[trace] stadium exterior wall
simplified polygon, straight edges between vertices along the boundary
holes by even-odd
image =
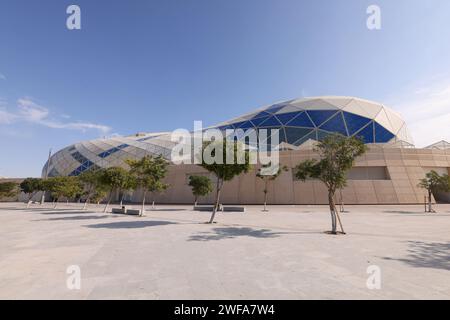
[[[420,179],[424,177],[426,172],[432,169],[449,172],[450,168],[450,150],[438,150],[407,148],[372,148],[355,163],[356,174],[349,179],[347,187],[342,190],[342,197],[345,204],[417,204],[424,202],[425,191],[417,186]],[[292,170],[299,162],[318,156],[312,150],[280,151],[280,162],[289,168],[289,172],[283,172],[277,180],[270,182],[269,187],[268,200],[269,204],[287,205],[302,204],[310,205],[319,204],[327,204],[327,191],[322,182],[313,180],[304,182],[294,180]],[[155,195],[156,203],[177,204],[184,204],[194,202],[191,190],[187,183],[188,176],[194,174],[208,174],[204,169],[195,165],[171,165],[165,181],[171,187],[162,194]],[[263,182],[255,175],[256,167],[251,171],[236,178],[224,185],[221,198],[223,204],[263,204]],[[358,171],[363,172],[372,168],[385,170],[386,176],[381,178],[378,174],[374,179],[364,178]],[[142,192],[136,191],[127,199],[132,202],[140,202],[142,197]],[[200,199],[199,203],[213,203],[213,193],[207,197]],[[340,201],[340,192],[335,200]],[[149,202],[153,201],[150,196]]]

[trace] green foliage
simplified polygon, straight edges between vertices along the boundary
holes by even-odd
[[[119,167],[111,167],[100,171],[99,176],[99,180],[101,184],[107,188],[111,192],[118,190],[124,189],[124,190],[128,189],[133,182],[133,178],[130,175],[128,171],[123,168]]]
[[[204,196],[208,195],[213,189],[211,181],[207,176],[196,176],[194,175],[189,177],[189,185],[192,189],[192,192],[195,197]]]
[[[223,141],[205,142],[203,145],[201,162],[200,166],[215,174],[219,181],[230,181],[236,176],[249,171],[251,167],[250,162],[250,155],[248,150],[244,150],[244,145],[240,142],[223,139]],[[212,158],[218,156],[222,161],[218,162],[208,163],[204,158],[205,153],[210,153]],[[243,161],[239,161],[239,154],[243,154]],[[226,161],[229,157],[232,161]],[[217,156],[216,152],[220,153]]]
[[[60,176],[62,177],[54,177],[47,179],[44,183],[46,190],[50,192],[53,198],[58,199],[64,197],[68,199],[72,199],[77,197],[81,195],[83,189],[79,177],[66,177]]]
[[[427,190],[431,193],[433,193],[441,191],[445,192],[450,191],[450,179],[449,175],[445,174],[441,176],[436,171],[432,170],[430,172],[426,173],[426,177],[420,180],[419,184],[418,185],[419,187]]]
[[[95,203],[99,202],[106,197],[107,193],[107,190],[105,189],[99,188],[94,192],[93,192],[90,198],[91,201]]]
[[[42,179],[38,178],[27,178],[20,183],[20,190],[26,194],[31,195],[35,193],[40,191],[44,191],[44,184]]]
[[[92,199],[96,194],[98,199],[101,195],[105,196],[108,187],[103,183],[103,179],[104,169],[99,170],[89,170],[84,172],[78,176],[80,182],[83,186],[83,194],[86,198],[86,202]]]
[[[339,134],[333,134],[326,137],[323,141],[319,142],[315,150],[319,153],[320,160],[312,159],[301,162],[296,168],[296,177],[300,180],[304,181],[309,178],[321,180],[327,187],[328,191],[334,195],[335,191],[346,186],[347,180],[346,176],[349,170],[353,167],[355,159],[359,156],[363,155],[366,151],[367,147],[359,138],[353,137],[346,137]]]
[[[7,198],[14,196],[17,192],[17,188],[18,184],[14,182],[2,182],[4,183],[0,183],[0,198],[6,197]]]
[[[144,189],[144,191],[157,192],[163,191],[168,188],[168,185],[163,183],[162,181],[167,174],[169,162],[160,155],[156,157],[150,156],[146,156],[138,160],[134,160],[130,159],[125,162],[130,166],[130,173],[134,180],[134,184]]]
[[[78,177],[80,181],[85,187],[90,188],[96,188],[94,187],[100,184],[101,184],[102,170],[88,170],[79,175]]]
[[[202,147],[201,162],[200,166],[207,170],[215,175],[217,179],[215,204],[213,210],[209,224],[214,222],[215,214],[219,207],[221,190],[225,181],[229,181],[240,174],[248,172],[251,168],[249,151],[245,149],[243,143],[236,141],[230,141],[225,138],[221,141],[205,142]],[[218,161],[206,161],[205,156],[209,156]]]
[[[298,179],[304,181],[309,178],[320,180],[325,184],[328,190],[328,198],[332,223],[332,233],[336,235],[336,217],[340,225],[342,233],[345,233],[334,201],[334,197],[336,190],[345,187],[347,182],[347,173],[352,168],[357,157],[362,155],[366,152],[367,147],[359,138],[353,137],[348,137],[338,134],[333,134],[326,137],[323,141],[319,142],[315,150],[319,153],[320,160],[312,159],[301,162],[296,168],[295,174]]]
[[[266,165],[263,165],[258,171],[256,175],[259,178],[264,181],[265,185],[263,192],[266,193],[268,192],[267,186],[269,181],[273,181],[277,179],[281,174],[284,170],[284,172],[288,171],[288,170],[287,166],[280,167],[276,168],[272,168],[270,164]]]

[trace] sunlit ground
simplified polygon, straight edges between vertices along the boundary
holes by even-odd
[[[337,299],[450,298],[450,205],[438,205],[434,214],[423,213],[423,206],[347,206],[342,218],[347,235],[332,236],[323,233],[331,228],[327,206],[269,206],[270,212],[264,213],[261,206],[247,206],[247,213],[220,213],[214,225],[203,224],[210,218],[208,212],[193,212],[191,206],[158,206],[153,211],[149,206],[145,217],[120,216],[102,212],[102,207],[90,207],[88,211],[81,210],[82,204],[62,204],[54,211],[49,204],[42,206],[36,204],[27,209],[23,203],[2,203],[0,209],[0,298],[26,299],[214,299]],[[79,266],[81,274],[81,289],[73,289],[73,278],[67,272],[68,266]],[[377,283],[381,284],[380,290],[372,287]]]

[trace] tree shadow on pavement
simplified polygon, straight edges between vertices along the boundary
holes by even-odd
[[[59,211],[59,209],[55,209],[54,211],[48,210],[45,212],[39,212],[40,214],[45,215],[64,215],[81,214],[94,214],[99,212],[87,211]]]
[[[384,260],[398,261],[402,262],[414,267],[427,268],[450,270],[450,242],[446,242],[442,243],[434,242],[408,241],[408,256],[404,258],[383,257]]]
[[[38,208],[34,207],[26,208],[26,206],[22,207],[2,207],[1,206],[0,211],[12,211],[10,210],[19,211],[27,211],[34,212],[47,211],[54,210],[51,208],[44,208],[40,207]],[[57,210],[77,210],[75,209],[54,209]]]
[[[99,229],[103,228],[112,229],[127,229],[142,228],[159,226],[175,224],[179,224],[175,222],[165,221],[121,221],[123,222],[118,222],[99,224],[88,225],[85,227]]]
[[[215,240],[230,239],[238,237],[268,238],[273,238],[278,237],[283,234],[288,234],[291,232],[273,232],[268,229],[255,229],[247,227],[224,227],[220,228],[216,228],[212,229],[212,232],[202,232],[195,235],[190,236],[189,241],[206,241]]]
[[[100,216],[80,216],[62,217],[58,217],[46,219],[34,220],[37,221],[67,221],[74,220],[72,221],[81,220],[88,220],[103,219],[113,217],[108,215],[107,215],[104,215]]]
[[[401,214],[425,214],[424,212],[420,212],[416,211],[418,212],[409,211],[393,210],[386,210],[382,212],[386,213]]]

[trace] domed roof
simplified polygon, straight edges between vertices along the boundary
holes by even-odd
[[[240,117],[222,123],[211,128],[228,129],[279,129],[280,143],[279,147],[289,149],[297,149],[310,148],[315,142],[332,133],[336,132],[348,136],[359,136],[367,143],[374,143],[382,145],[412,146],[412,141],[405,123],[397,113],[381,104],[361,99],[349,97],[317,97],[285,101],[264,107]],[[57,152],[43,168],[42,176],[78,175],[87,170],[115,166],[123,166],[126,159],[135,158],[140,158],[146,155],[161,155],[170,160],[172,151],[176,143],[171,140],[171,133],[140,133],[130,136],[119,136],[76,143]]]
[[[266,106],[250,113],[219,124],[216,127],[222,130],[231,129],[242,129],[281,128],[280,141],[295,146],[299,146],[309,140],[318,140],[330,133],[338,133],[348,136],[359,136],[367,143],[404,143],[408,145],[414,145],[405,122],[398,113],[379,103],[352,97],[327,96],[323,97],[304,98],[280,102],[272,105]]]

